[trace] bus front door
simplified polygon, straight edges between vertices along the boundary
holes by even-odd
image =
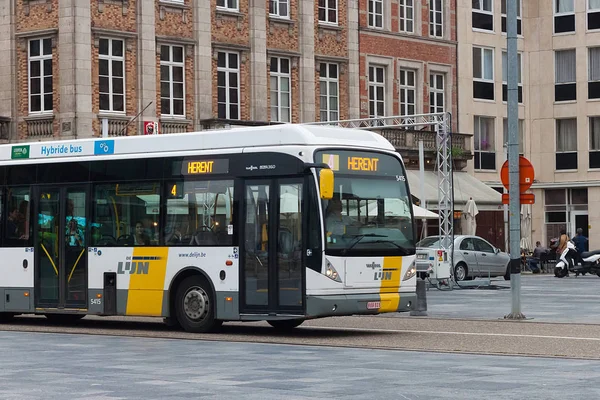
[[[303,184],[301,179],[270,179],[264,180],[246,181],[244,190],[243,213],[244,227],[241,262],[241,311],[245,313],[302,315],[304,308],[304,299],[305,293],[302,248],[303,216]]]
[[[84,188],[68,187],[40,187],[35,195],[37,199],[36,210],[38,217],[34,219],[36,290],[36,308],[87,309],[87,258],[86,245],[89,234],[87,212],[87,195],[88,191]]]

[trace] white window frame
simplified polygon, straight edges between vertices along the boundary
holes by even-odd
[[[45,110],[45,96],[52,93],[52,98],[54,101],[54,94],[53,96],[54,86],[53,65],[54,63],[52,53],[52,46],[50,50],[50,54],[44,54],[43,43],[44,45],[44,40],[53,40],[48,37],[43,37],[39,38],[31,39],[27,41],[27,51],[28,59],[27,63],[28,77],[27,84],[28,82],[28,111],[30,115],[53,114],[53,104],[51,104],[49,110]],[[31,108],[32,103],[31,82],[32,78],[31,73],[31,63],[36,61],[40,63],[40,75],[36,78],[40,78],[40,93],[35,95],[40,95],[40,111],[32,111]],[[31,56],[31,42],[33,42],[38,40],[39,44],[40,54],[37,56]],[[44,79],[51,76],[52,80],[52,85],[51,92],[45,92],[44,87]],[[49,73],[48,75],[44,67],[44,61],[48,59],[52,61]]]
[[[339,87],[340,65],[336,63],[322,62],[319,65],[319,71],[321,71],[321,66],[326,65],[326,76],[322,76],[319,72],[319,92],[320,100],[319,109],[320,121],[332,121],[339,120],[340,111],[339,92]],[[337,77],[330,77],[331,68],[334,64],[336,67],[337,73]],[[331,84],[335,84],[337,95],[333,96],[330,91]],[[335,98],[336,110],[334,110],[330,107],[332,98]],[[321,90],[321,83],[325,83],[327,89],[325,95]],[[321,108],[323,96],[325,99],[325,109]],[[323,113],[326,113],[326,119],[323,118]],[[332,115],[334,112],[336,115]]]
[[[494,4],[493,0],[490,0],[491,2],[490,10],[487,10],[483,8],[483,4],[484,0],[480,0],[480,4],[479,8],[472,7],[472,11],[473,11],[485,14],[491,15],[495,14],[493,12],[494,8]]]
[[[600,12],[600,2],[597,7],[598,8],[591,8],[590,1],[592,0],[586,0],[586,28],[588,31],[595,32],[599,32],[600,28],[593,29],[589,29],[588,24],[589,18],[588,20],[588,15],[591,14],[599,14]]]
[[[576,84],[577,80],[577,69],[576,71],[577,55],[576,48],[571,48],[569,49],[555,50],[554,53],[554,68],[555,72],[554,85],[561,84]],[[557,82],[557,78],[556,74],[557,66],[556,68],[557,62],[557,57],[559,53],[570,52],[574,52],[575,56],[574,76],[573,80],[571,80],[567,82]],[[589,57],[589,52],[588,55]]]
[[[429,36],[436,38],[444,38],[444,0],[440,0],[441,4],[441,10],[436,10],[434,6],[436,1],[437,0],[429,0]],[[435,27],[439,25],[441,29],[441,35],[431,34],[431,27],[432,23]],[[439,16],[440,20],[437,20],[436,16]],[[431,18],[432,14],[434,18]],[[434,32],[437,30],[434,28]]]
[[[554,136],[555,142],[554,144],[555,148],[555,154],[566,153],[578,153],[578,121],[577,117],[571,117],[569,118],[555,118],[555,138]],[[558,147],[559,124],[559,121],[566,121],[569,120],[575,120],[575,150],[559,150]]]
[[[445,112],[446,108],[446,74],[441,72],[434,71],[430,71],[429,76],[429,112],[434,113]],[[441,75],[442,79],[442,87],[441,89],[435,86],[437,83],[437,79],[433,79],[434,85],[431,85],[432,77],[436,77]],[[437,104],[437,94],[442,94],[442,105]],[[435,101],[435,103],[432,107],[431,102],[432,94]],[[437,111],[437,108],[441,108],[443,109],[441,111]],[[434,110],[430,109],[434,106]]]
[[[126,52],[125,39],[105,37],[100,38],[100,40],[108,40],[108,45],[109,55],[103,55],[98,52],[98,60],[108,60],[108,70],[109,92],[107,93],[109,97],[109,109],[99,109],[100,112],[116,113],[121,114],[125,114],[127,108],[126,85],[126,69],[125,56]],[[113,61],[119,61],[122,63],[123,77],[123,110],[114,110],[114,100],[113,79],[115,78],[113,75]],[[122,56],[116,56],[112,55],[113,45],[113,41],[120,41],[122,46]],[[99,96],[101,94],[99,90]]]
[[[571,0],[573,3],[573,11],[562,12],[558,12],[557,9],[558,2],[561,1],[562,0],[558,0],[553,0],[553,16],[561,16],[574,15],[575,13],[575,1],[577,0]],[[566,1],[568,0],[563,0],[562,1]]]
[[[291,73],[292,65],[291,58],[272,56],[270,59],[270,66],[275,61],[277,65],[277,72],[269,70],[270,83],[273,79],[274,77],[277,82],[277,87],[274,91],[273,85],[270,84],[270,92],[271,100],[270,109],[271,121],[278,122],[283,122],[290,123],[292,118],[292,78]],[[277,98],[277,103],[275,107],[277,118],[273,120],[273,106],[272,102],[274,94]],[[283,60],[286,60],[288,64],[288,73],[281,72],[281,65]],[[288,83],[288,92],[286,93],[282,92],[281,87],[282,87],[281,82],[287,79]],[[282,119],[282,110],[286,108],[288,109],[288,120]],[[287,95],[288,107],[282,106],[282,101]]]
[[[399,0],[399,31],[406,33],[415,33],[415,19],[416,21],[415,14],[415,0]],[[410,9],[412,14],[412,18],[408,18],[406,17],[408,9]],[[412,29],[408,30],[406,27],[409,21],[412,25]],[[410,1],[411,5],[405,4]],[[401,28],[402,24],[404,24],[404,29]],[[400,16],[404,14],[404,17]]]
[[[594,125],[593,122],[596,118],[600,120],[600,116],[596,115],[593,115],[588,117],[588,143],[589,151],[600,151],[600,140],[596,147],[594,147],[592,138],[593,130]]]
[[[275,18],[290,19],[290,0],[269,0],[269,16]],[[283,15],[281,12],[281,7],[282,3],[286,5],[286,11]]]
[[[523,31],[522,10],[523,4],[523,0],[516,0],[518,1],[517,14],[517,20],[521,22],[521,34],[518,34],[518,36],[522,36]],[[502,13],[502,6],[501,8],[501,18],[503,17],[507,18],[507,14],[506,13]],[[507,8],[506,1],[508,1],[509,0],[501,0],[501,5],[503,1]],[[504,35],[508,34],[506,32],[502,32],[503,36]]]
[[[185,47],[181,45],[175,45],[164,44],[160,45],[162,54],[162,47],[169,47],[169,61],[160,60],[160,67],[165,66],[169,68],[169,97],[163,97],[162,90],[161,91],[161,104],[163,99],[169,99],[171,113],[164,113],[161,106],[161,116],[166,116],[170,117],[181,118],[186,116],[186,83],[185,60],[186,60]],[[183,98],[175,98],[173,87],[175,83],[173,77],[174,77],[173,68],[179,67],[182,68],[182,72]],[[182,62],[173,61],[173,48],[177,47],[182,49]],[[176,100],[181,100],[183,104],[183,110],[182,114],[175,114],[174,109],[175,111],[174,102]],[[161,80],[161,88],[164,81]]]
[[[525,154],[525,142],[524,138],[525,134],[525,119],[518,119],[519,150],[519,154]],[[504,116],[503,121],[503,147],[507,147],[508,137],[508,118]]]
[[[321,0],[318,0],[318,5],[317,9],[318,13],[318,22],[321,23],[325,24],[338,25],[339,15],[339,4],[338,0],[335,0],[335,9],[329,7],[329,1],[327,0],[322,0],[325,6],[321,6]],[[332,11],[335,10],[335,21],[330,21],[329,18],[329,11]],[[325,12],[325,19],[320,19],[320,12],[319,12],[322,8]]]
[[[229,11],[235,11],[235,12],[239,11],[239,1],[237,0],[217,0],[217,9]]]
[[[241,55],[239,52],[222,50],[218,50],[217,57],[219,53],[225,53],[226,67],[219,67],[217,62],[217,72],[225,72],[225,92],[226,96],[225,103],[226,107],[225,111],[226,111],[225,119],[240,120],[241,118],[241,97],[240,76],[241,72],[240,68],[241,60]],[[232,72],[237,73],[237,84],[236,88],[238,92],[238,100],[237,104],[238,108],[238,114],[237,118],[232,118],[230,114],[230,106],[237,103],[232,103],[230,100],[230,83],[229,79]],[[237,57],[237,67],[232,69],[229,65],[229,55],[234,53]],[[218,106],[219,102],[217,97],[217,116],[222,119],[223,117],[218,116]],[[217,83],[217,89],[218,87],[218,81]]]
[[[476,153],[480,153],[496,154],[496,134],[495,130],[496,126],[496,118],[491,116],[479,115],[474,115],[474,133],[473,137],[474,143],[473,151],[475,156],[477,157]],[[493,132],[491,136],[493,139],[493,147],[489,150],[482,150],[481,136],[481,128],[483,119],[488,120],[492,120],[491,127],[493,128]],[[494,169],[481,168],[481,154],[479,156],[480,164],[479,168],[474,170],[479,171],[494,171],[498,168],[495,165]],[[476,130],[480,131],[479,132],[479,150],[476,150],[478,144],[475,142],[476,134]]]
[[[399,75],[398,82],[400,94],[399,97],[400,115],[407,115],[418,114],[417,109],[417,78],[418,74],[416,70],[408,68],[401,68],[399,71]],[[413,95],[414,103],[408,103],[408,92],[413,91]],[[412,86],[407,83],[409,74],[413,74],[413,84]],[[412,105],[414,111],[410,112],[408,107]],[[405,102],[402,101],[402,95],[403,91]],[[401,83],[404,76],[404,84]]]
[[[475,77],[475,72],[473,69],[473,79],[474,81],[494,83],[495,65],[494,66],[495,61],[494,60],[495,56],[493,48],[478,46],[473,46],[473,49],[479,49],[481,53],[481,67],[482,77]],[[492,67],[492,78],[485,78],[485,51],[490,51],[492,55],[492,59],[491,63]],[[473,62],[474,64],[474,59]]]
[[[369,114],[369,118],[385,117],[387,103],[386,99],[387,95],[386,80],[387,66],[379,64],[374,63],[370,63],[368,67],[368,88]],[[384,115],[377,115],[377,106],[378,102],[383,104]],[[381,68],[382,72],[383,82],[377,82],[377,70]],[[383,88],[383,94],[381,100],[377,95],[377,88]],[[370,103],[375,101],[374,114],[371,114]],[[375,87],[374,88],[373,92],[375,96],[371,99],[371,87]],[[371,68],[373,68],[373,74],[374,80],[371,80]]]
[[[508,66],[507,51],[503,50],[502,53],[502,81],[503,85],[508,83],[507,82]],[[518,74],[518,85],[523,91],[522,73],[522,69],[523,65],[522,60],[523,57],[521,52],[517,52],[518,66],[519,67]]]
[[[385,1],[383,0],[367,0],[368,7],[367,20],[369,28],[376,29],[383,29],[385,24],[384,25]],[[376,13],[376,6],[379,4],[381,8],[381,13]],[[377,17],[381,18],[380,19],[380,26],[377,25]],[[373,11],[371,11],[370,6],[373,5]]]
[[[587,48],[588,50],[588,55],[587,59],[588,67],[587,65],[588,75],[588,82],[595,82],[600,81],[600,63],[597,67],[598,70],[596,74],[597,75],[597,79],[592,79],[592,75],[594,75],[592,72],[592,68],[591,61],[592,59],[591,54],[593,50],[596,50],[600,52],[600,46],[591,46]],[[600,61],[600,56],[599,59]]]

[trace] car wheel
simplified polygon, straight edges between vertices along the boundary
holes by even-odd
[[[467,279],[468,271],[467,265],[461,262],[455,266],[454,273],[454,277],[455,281],[463,281]]]

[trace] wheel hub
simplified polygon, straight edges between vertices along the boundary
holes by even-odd
[[[186,294],[183,301],[184,305],[184,309],[186,316],[192,320],[198,321],[203,319],[207,313],[207,311],[209,308],[208,296],[204,290],[200,287],[190,288],[190,289]]]

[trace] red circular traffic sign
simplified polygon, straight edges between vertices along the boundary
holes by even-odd
[[[535,174],[533,166],[529,160],[522,156],[519,156],[519,185],[520,193],[524,193],[530,188],[533,183]],[[504,162],[500,174],[502,185],[509,191],[509,173],[508,160]]]

